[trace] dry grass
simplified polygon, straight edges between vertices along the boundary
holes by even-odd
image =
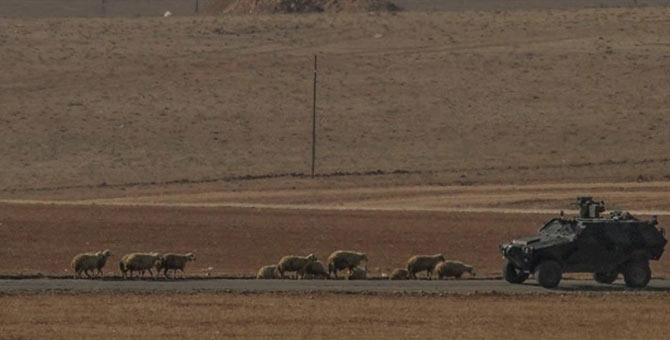
[[[139,183],[220,178],[233,175],[303,172],[309,170],[312,54],[321,53],[318,168],[323,173],[404,169],[424,171],[415,178],[398,178],[398,182],[494,182],[581,179],[665,179],[670,174],[666,155],[670,141],[666,132],[668,99],[664,91],[669,85],[666,37],[670,33],[669,10],[664,8],[553,11],[403,13],[391,16],[351,15],[144,19],[3,19],[0,23],[0,57],[6,69],[0,74],[2,108],[0,158],[0,189]]]
[[[82,295],[0,296],[0,337],[7,339],[23,339],[42,338],[47,334],[50,339],[94,338],[121,339],[141,337],[145,339],[214,339],[238,337],[249,338],[377,338],[429,338],[476,339],[501,337],[519,339],[567,339],[572,338],[609,339],[616,338],[639,339],[661,339],[670,332],[670,316],[667,312],[670,299],[667,295],[549,296],[489,296],[429,297],[332,295]]]

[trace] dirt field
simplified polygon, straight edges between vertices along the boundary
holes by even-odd
[[[115,264],[121,254],[136,251],[195,251],[199,259],[189,267],[189,274],[204,275],[251,276],[262,265],[276,263],[283,255],[314,253],[323,260],[335,249],[355,249],[369,253],[371,274],[377,276],[403,266],[410,255],[443,252],[448,258],[462,260],[475,266],[481,276],[499,276],[501,263],[498,245],[513,238],[534,233],[541,224],[562,209],[570,209],[575,196],[582,193],[576,185],[438,188],[407,188],[295,191],[275,191],[169,195],[88,201],[53,202],[49,204],[3,204],[0,230],[5,235],[6,247],[0,249],[0,256],[14,260],[0,262],[0,274],[69,274],[69,261],[76,253],[109,248],[115,254],[106,270],[110,274],[117,271]],[[660,225],[667,226],[669,198],[665,184],[634,184],[587,185],[586,193],[592,193],[605,200],[613,199],[612,207],[652,210],[661,210]],[[662,277],[670,274],[670,257],[666,256],[652,265],[655,275]]]
[[[309,170],[312,56],[320,54],[318,171],[323,174],[354,175],[336,179],[320,178],[314,182],[356,183],[362,185],[506,183],[572,181],[666,180],[670,176],[665,91],[670,81],[666,71],[670,10],[663,8],[599,9],[495,12],[410,12],[393,15],[350,14],[334,16],[306,16],[103,19],[0,19],[0,57],[6,67],[0,76],[2,109],[0,158],[0,194],[4,197],[37,197],[60,187],[81,187],[92,196],[110,186],[126,188],[144,184],[162,191],[163,185],[200,183],[221,189],[294,185],[289,174],[304,174]],[[259,182],[236,183],[255,175],[271,177]]]
[[[107,207],[26,206],[3,205],[2,230],[6,244],[0,251],[0,257],[14,259],[0,262],[0,274],[21,273],[69,274],[69,261],[78,252],[110,248],[115,254],[105,271],[119,272],[116,263],[122,254],[137,251],[195,251],[199,258],[188,268],[191,274],[203,274],[207,268],[213,267],[212,275],[252,275],[263,265],[275,263],[284,255],[316,253],[323,261],[332,251],[339,249],[356,249],[367,252],[370,258],[370,268],[375,275],[403,266],[412,254],[444,252],[449,257],[472,263],[483,274],[498,274],[501,261],[497,248],[499,243],[513,236],[535,231],[543,216],[453,213],[367,212],[292,211],[224,208]],[[663,265],[661,270],[670,272],[670,265]]]
[[[323,281],[316,285],[343,285],[332,290],[360,295],[315,293],[219,294],[242,280],[121,281],[113,279],[120,256],[132,251],[196,252],[198,260],[187,267],[188,276],[252,276],[259,266],[274,263],[283,255],[315,253],[323,260],[336,248],[367,251],[372,276],[379,276],[403,265],[411,254],[440,252],[476,266],[479,277],[500,276],[499,243],[534,232],[543,221],[563,210],[571,213],[576,195],[593,195],[608,202],[610,207],[631,209],[638,216],[658,215],[662,227],[670,215],[669,98],[670,9],[663,7],[631,8],[597,8],[601,1],[513,1],[500,8],[501,1],[398,1],[415,8],[398,14],[357,14],[189,17],[191,1],[108,1],[107,18],[26,18],[63,15],[100,16],[102,8],[94,0],[10,1],[0,3],[0,136],[0,276],[44,274],[70,277],[69,262],[75,253],[110,248],[114,254],[105,270],[107,280],[3,280],[15,288],[37,287],[38,295],[0,295],[0,338],[146,338],[435,338],[658,339],[669,332],[667,280],[654,280],[648,292],[620,292],[622,285],[594,288],[590,281],[571,280],[550,296],[534,286],[510,286],[499,280],[407,282],[406,293],[430,288],[437,294],[496,290],[499,285],[531,295],[414,296],[388,293],[390,281]],[[315,53],[319,56],[317,178],[308,178],[311,130],[312,64]],[[652,264],[655,278],[670,278],[670,257]],[[131,18],[136,15],[159,15],[174,4],[172,18]],[[282,281],[283,286],[302,289],[314,282]],[[96,294],[71,295],[63,291],[75,286]],[[267,281],[252,284],[267,292]],[[361,286],[375,285],[376,296]],[[210,293],[181,294],[201,289]],[[607,5],[630,5],[618,0]],[[135,295],[109,292],[146,292]]]
[[[97,295],[0,296],[0,329],[3,338],[41,338],[48,332],[50,339],[90,338],[102,335],[108,339],[125,339],[141,335],[144,339],[189,338],[207,339],[236,338],[366,338],[438,338],[479,339],[485,338],[546,339],[582,338],[601,339],[623,338],[630,339],[661,339],[670,331],[667,296],[624,295],[567,297],[559,296],[519,297],[491,296],[437,297],[322,295],[299,296],[294,295]]]
[[[116,197],[92,199],[72,199],[77,193],[64,191],[59,199],[29,200],[3,200],[7,202],[66,204],[134,205],[138,206],[155,205],[159,206],[234,207],[316,210],[427,211],[460,212],[487,212],[541,214],[557,214],[561,209],[569,215],[577,215],[576,196],[592,196],[606,201],[608,210],[628,210],[637,215],[670,215],[670,182],[621,183],[571,183],[515,185],[439,186],[434,185],[408,186],[317,188],[281,190],[225,191],[198,192],[194,190],[166,191],[159,195],[148,195],[142,191],[126,192],[124,197]]]

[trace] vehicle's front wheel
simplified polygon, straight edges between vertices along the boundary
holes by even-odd
[[[536,274],[539,284],[545,288],[553,288],[557,287],[560,282],[562,278],[562,269],[561,265],[557,262],[552,260],[546,260],[539,264],[536,269]]]
[[[596,282],[603,284],[611,284],[616,280],[618,276],[618,272],[617,271],[613,271],[611,272],[598,272],[593,274],[593,277]]]
[[[518,268],[511,262],[508,260],[506,260],[503,266],[503,276],[506,281],[510,283],[517,284],[521,284],[529,277],[529,273],[525,272]]]
[[[649,282],[651,278],[651,270],[647,261],[634,261],[627,264],[624,269],[624,280],[627,287],[634,288],[642,288],[646,287]]]

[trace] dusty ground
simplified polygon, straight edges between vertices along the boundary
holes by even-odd
[[[670,82],[666,69],[670,10],[663,8],[603,9],[491,12],[409,12],[396,15],[369,15],[130,19],[0,19],[0,57],[6,67],[0,76],[2,109],[0,159],[1,197],[38,196],[60,187],[81,187],[91,195],[108,186],[128,187],[202,183],[221,189],[293,185],[293,178],[282,177],[236,184],[240,176],[297,174],[309,172],[312,56],[320,54],[318,171],[323,174],[365,174],[369,175],[317,180],[362,185],[434,184],[578,181],[663,180],[670,176],[665,92]]]
[[[275,263],[284,255],[314,253],[324,260],[333,250],[349,248],[369,253],[371,274],[378,276],[404,264],[411,255],[441,253],[452,259],[458,259],[474,265],[482,276],[499,276],[502,261],[497,246],[513,238],[533,234],[542,223],[562,209],[575,209],[570,204],[578,194],[590,193],[611,202],[613,207],[662,212],[658,222],[667,229],[668,203],[666,184],[629,184],[590,185],[580,191],[580,185],[445,188],[441,187],[297,191],[275,191],[169,195],[88,201],[53,201],[49,204],[4,203],[0,227],[7,247],[0,249],[0,256],[14,259],[0,263],[0,274],[68,274],[69,259],[76,253],[109,248],[115,254],[107,269],[108,275],[117,270],[115,263],[122,254],[134,251],[195,251],[199,259],[188,268],[191,274],[247,276],[263,265]],[[670,256],[652,264],[655,276],[670,275]]]
[[[187,338],[214,339],[237,337],[254,338],[381,338],[442,338],[475,339],[504,337],[519,339],[554,339],[577,338],[608,339],[616,338],[637,339],[659,339],[669,332],[668,296],[624,295],[567,297],[561,296],[511,297],[499,296],[427,297],[389,296],[323,295],[301,296],[297,295],[112,295],[84,295],[0,296],[0,329],[3,338],[42,338],[47,331],[51,339],[91,338],[103,335],[108,339],[125,339],[141,335],[145,339]]]
[[[350,212],[246,209],[240,208],[106,207],[3,205],[2,231],[5,245],[0,250],[0,257],[14,259],[0,262],[0,274],[30,273],[63,274],[71,273],[69,262],[74,255],[80,252],[110,248],[114,254],[106,271],[119,272],[116,264],[122,254],[136,251],[181,252],[195,251],[198,257],[196,262],[188,265],[191,274],[203,274],[207,268],[213,267],[212,275],[252,275],[263,265],[275,263],[284,255],[316,253],[323,261],[332,251],[339,249],[352,249],[368,252],[370,259],[370,269],[377,275],[403,265],[412,254],[443,252],[450,258],[463,260],[476,266],[481,274],[498,274],[501,261],[497,246],[502,241],[534,231],[545,217],[538,215],[512,215],[456,213],[384,212]],[[657,270],[670,273],[670,262]]]
[[[498,243],[535,231],[550,211],[569,210],[576,194],[593,194],[617,206],[648,213],[670,211],[667,119],[670,10],[663,8],[528,10],[495,12],[410,12],[393,15],[234,17],[0,19],[0,103],[0,198],[42,200],[49,204],[0,202],[0,259],[0,274],[67,274],[71,257],[78,252],[109,248],[115,253],[106,271],[109,277],[120,254],[133,251],[196,251],[199,259],[187,269],[193,275],[246,275],[286,254],[315,252],[321,259],[337,248],[366,250],[374,276],[402,265],[411,254],[440,252],[475,265],[482,275],[499,275]],[[53,295],[0,297],[0,338],[92,338],[171,338],[272,337],[337,338],[449,337],[460,338],[662,338],[668,331],[667,295],[546,296],[514,297],[496,296],[438,297],[315,295]],[[312,55],[320,55],[318,171],[322,176],[308,180]],[[98,15],[100,8],[79,9],[74,1],[53,3],[9,0],[0,5],[0,17],[38,7],[35,16],[54,15],[57,9],[76,15]],[[670,276],[670,259],[652,264],[656,276]],[[135,15],[117,0],[109,15]],[[416,1],[418,7],[430,9],[436,1]],[[499,186],[509,184],[543,183],[537,187]],[[148,16],[164,12],[148,7]]]
[[[621,183],[570,183],[515,185],[440,186],[434,185],[412,186],[315,188],[297,188],[283,190],[221,191],[198,192],[193,190],[165,191],[159,195],[146,195],[139,191],[125,193],[124,197],[115,197],[92,199],[72,199],[77,193],[64,191],[56,199],[30,200],[4,200],[10,202],[62,204],[143,205],[221,207],[248,207],[281,209],[348,210],[436,211],[453,212],[490,212],[513,213],[555,214],[563,209],[569,216],[577,213],[576,196],[592,196],[599,200],[605,200],[609,210],[628,210],[637,215],[670,215],[670,182]]]

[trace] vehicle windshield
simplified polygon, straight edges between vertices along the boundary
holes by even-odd
[[[576,233],[576,227],[573,222],[561,220],[556,219],[549,222],[542,227],[539,232],[543,234],[555,234],[570,235]]]

